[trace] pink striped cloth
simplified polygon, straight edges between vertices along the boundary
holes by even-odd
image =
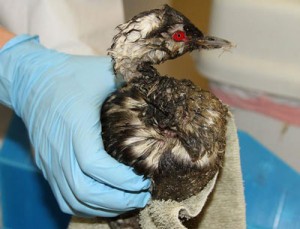
[[[280,120],[287,123],[294,125],[300,126],[300,103],[296,104],[289,104],[276,101],[266,95],[262,94],[252,97],[240,96],[239,93],[229,92],[229,90],[224,90],[220,87],[215,86],[211,85],[211,91],[225,103],[231,106],[258,112],[272,117]]]

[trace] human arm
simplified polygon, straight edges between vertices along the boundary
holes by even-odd
[[[0,47],[1,49],[4,45],[6,43],[16,35],[10,32],[4,28],[0,26]]]
[[[101,135],[100,110],[102,103],[115,88],[114,77],[111,70],[111,63],[110,58],[74,56],[47,49],[39,44],[38,38],[25,35],[18,36],[11,39],[5,31],[6,35],[0,39],[4,41],[4,45],[0,51],[0,101],[13,109],[23,120],[27,126],[31,141],[35,150],[35,160],[37,165],[42,171],[49,183],[63,211],[72,214],[101,216],[112,217],[135,208],[144,207],[150,197],[149,193],[145,191],[149,186],[149,181],[135,174],[131,168],[117,162],[106,153],[103,146]]]

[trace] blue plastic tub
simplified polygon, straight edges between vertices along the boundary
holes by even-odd
[[[300,175],[280,159],[267,149],[251,136],[243,132],[239,132],[239,136],[242,168],[245,188],[247,227],[249,229],[300,229]],[[300,148],[299,150],[299,157],[300,155]]]
[[[2,220],[2,228],[17,229],[31,229],[35,228],[50,229],[55,229],[66,228],[70,220],[70,216],[61,212],[57,203],[48,184],[33,162],[30,150],[30,145],[25,126],[20,119],[15,116],[12,121],[6,137],[4,140],[2,149],[0,151],[0,177]]]

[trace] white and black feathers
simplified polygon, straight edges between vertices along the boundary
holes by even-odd
[[[212,94],[197,87],[190,80],[179,80],[165,76],[160,76],[153,66],[166,60],[175,58],[193,50],[204,48],[208,49],[230,46],[230,42],[217,38],[204,36],[185,16],[168,6],[161,9],[157,9],[141,13],[125,24],[118,26],[119,32],[114,38],[113,44],[109,50],[113,60],[115,74],[125,79],[126,83],[109,97],[104,104],[101,112],[102,134],[105,147],[108,153],[124,164],[132,166],[136,172],[152,179],[153,183],[152,195],[154,199],[170,199],[180,201],[200,192],[221,167],[225,150],[226,141],[225,137],[228,111],[226,106]]]
[[[161,9],[156,9],[141,13],[134,17],[128,22],[117,27],[119,31],[117,35],[114,37],[112,46],[109,50],[109,55],[111,55],[114,61],[114,66],[115,74],[122,77],[127,81],[137,76],[144,75],[139,72],[141,71],[147,72],[152,69],[152,65],[160,63],[167,60],[176,58],[187,52],[202,48],[206,49],[226,47],[230,47],[231,45],[228,41],[214,37],[208,36],[204,36],[202,32],[195,27],[184,15],[170,7],[167,5]]]
[[[227,108],[214,96],[210,93],[200,89],[187,80],[180,81],[173,78],[165,77],[141,76],[131,80],[128,84],[112,95],[107,101],[102,110],[102,118],[103,138],[106,149],[111,155],[121,162],[133,167],[137,173],[153,179],[153,198],[162,199],[174,199],[180,201],[200,192],[219,169],[222,163],[225,150],[226,141],[225,136],[226,128]]]

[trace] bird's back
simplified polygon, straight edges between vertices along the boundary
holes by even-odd
[[[136,172],[152,179],[153,185],[152,195],[154,199],[170,199],[180,201],[200,192],[220,168],[225,150],[225,143],[226,121],[228,113],[227,107],[212,94],[197,87],[190,80],[178,80],[170,77],[153,75],[149,76],[145,75],[133,79],[111,95],[103,105],[101,116],[104,143],[106,151],[121,162],[133,167]]]

